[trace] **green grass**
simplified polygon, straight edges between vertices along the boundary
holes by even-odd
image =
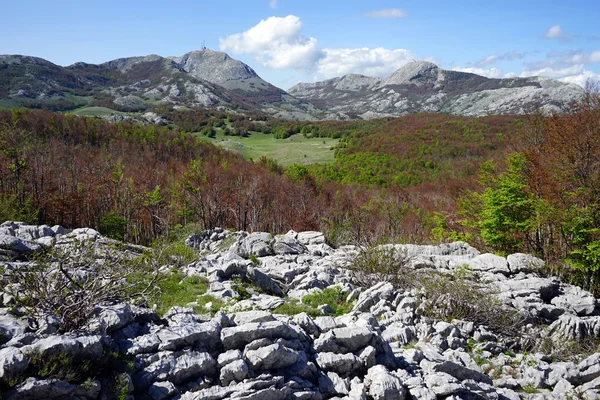
[[[316,292],[312,294],[305,296],[302,300],[303,303],[311,307],[316,308],[321,305],[327,304],[332,307],[336,316],[340,316],[352,311],[353,303],[346,303],[347,293],[343,293],[339,287],[333,287],[331,288],[327,288],[320,292]]]
[[[99,107],[96,106],[92,107],[84,107],[73,110],[69,113],[75,114],[81,116],[86,116],[90,117],[94,116],[113,115],[127,115],[127,113],[121,112],[109,108],[103,107]]]
[[[276,314],[295,315],[300,313],[305,312],[312,317],[322,316],[323,314],[318,310],[294,300],[285,303],[279,306],[273,310],[273,313]]]
[[[273,135],[256,132],[251,132],[248,138],[233,136],[225,136],[222,129],[217,129],[217,133],[214,139],[196,133],[194,135],[203,140],[210,141],[215,144],[240,153],[246,158],[256,160],[263,156],[277,160],[282,166],[288,166],[295,163],[302,164],[312,164],[316,163],[327,164],[334,162],[334,151],[331,149],[338,144],[339,139],[323,138],[305,138],[302,134],[297,134],[285,139],[275,139]]]
[[[198,306],[194,307],[194,311],[199,314],[206,313],[207,310],[206,305],[211,302],[210,310],[213,314],[218,311],[227,304],[226,302],[221,299],[216,298],[209,295],[204,295],[198,297],[196,301]]]
[[[158,285],[160,289],[158,297],[155,301],[157,305],[157,311],[161,316],[173,306],[184,306],[189,303],[197,301],[202,306],[212,300],[215,305],[213,297],[208,296],[202,296],[208,291],[208,282],[206,279],[197,277],[189,277],[184,279],[184,275],[180,272],[176,272],[167,275],[158,281]]]
[[[317,309],[318,306],[326,304],[330,305],[334,311],[334,315],[338,316],[343,315],[351,311],[353,304],[345,301],[347,294],[344,294],[339,287],[333,287],[305,296],[300,303],[294,299],[285,303],[273,310],[273,313],[280,314],[294,315],[305,312],[313,317],[324,315]]]

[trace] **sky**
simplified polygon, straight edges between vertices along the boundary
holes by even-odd
[[[413,60],[429,60],[442,68],[471,72],[495,78],[540,75],[584,85],[590,79],[600,79],[600,0],[454,0],[450,1],[336,0],[186,0],[170,1],[108,0],[92,2],[57,0],[29,0],[23,3],[12,0],[5,0],[2,9],[4,17],[0,27],[0,54],[20,54],[40,57],[64,66],[80,61],[96,64],[123,57],[147,55],[176,56],[201,48],[204,43],[208,48],[225,52],[249,65],[264,79],[285,90],[299,82],[312,82],[352,73],[383,77]]]

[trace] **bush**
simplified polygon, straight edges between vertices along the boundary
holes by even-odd
[[[125,302],[144,302],[152,295],[158,275],[158,265],[153,254],[146,254],[133,258],[130,253],[124,249],[104,247],[99,249],[92,242],[76,242],[64,248],[56,248],[49,252],[38,256],[36,260],[18,268],[7,269],[0,282],[14,298],[17,306],[24,308],[27,313],[36,319],[52,315],[59,318],[59,331],[64,332],[79,329],[85,325],[97,306],[109,305]]]
[[[42,353],[37,351],[26,353],[26,357],[28,361],[28,368],[17,376],[5,376],[0,379],[0,389],[5,390],[12,388],[21,383],[31,376],[41,379],[55,379],[67,381],[73,384],[79,384],[82,389],[89,390],[92,380],[101,380],[109,395],[117,393],[121,386],[120,382],[123,373],[132,373],[134,369],[134,360],[129,356],[122,353],[113,352],[105,348],[101,357],[80,353],[73,354],[63,351],[49,351]]]
[[[515,310],[510,310],[504,307],[492,291],[480,284],[467,268],[458,268],[454,274],[445,275],[433,270],[416,270],[411,265],[412,258],[408,256],[406,250],[390,245],[367,247],[359,252],[350,268],[354,272],[354,276],[358,283],[365,287],[369,287],[379,282],[385,281],[393,284],[396,289],[407,290],[416,289],[422,293],[423,299],[418,311],[423,315],[450,322],[454,319],[468,320],[488,327],[495,332],[511,335],[517,335],[524,319],[522,315]]]
[[[32,204],[31,198],[21,202],[16,196],[0,193],[0,223],[6,221],[20,221],[33,224],[37,223],[38,215],[38,210]]]
[[[408,256],[406,250],[397,247],[393,245],[384,245],[380,246],[372,246],[364,248],[357,254],[349,268],[353,273],[356,280],[362,287],[369,287],[379,282],[384,281],[392,283],[397,289],[404,289],[414,287],[415,274],[410,265],[412,258]]]
[[[103,235],[116,240],[123,241],[125,236],[127,223],[126,219],[120,215],[113,211],[105,215],[100,219],[99,226],[99,232]]]
[[[427,316],[450,322],[455,319],[471,321],[479,325],[484,325],[495,332],[510,335],[518,335],[524,319],[518,311],[505,308],[497,298],[493,292],[479,284],[471,277],[464,275],[464,271],[458,271],[463,272],[452,275],[431,274],[427,276],[421,276],[418,280],[418,286],[423,294],[424,300],[420,307],[420,312]]]

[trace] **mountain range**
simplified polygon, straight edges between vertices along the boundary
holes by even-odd
[[[441,69],[433,63],[414,60],[383,79],[353,74],[314,83],[300,83],[285,91],[262,79],[252,68],[222,52],[203,49],[190,52],[178,57],[162,57],[157,55],[123,58],[96,65],[79,62],[64,68],[41,58],[17,55],[0,55],[0,107],[48,108],[61,111],[88,106],[101,106],[120,111],[132,112],[150,110],[161,105],[185,107],[211,107],[242,112],[260,112],[284,119],[310,120],[331,119],[343,120],[405,115],[420,112],[438,112],[469,116],[478,116],[500,114],[520,114],[539,108],[548,111],[563,111],[569,103],[583,95],[583,89],[579,86],[541,77],[501,79],[492,79],[474,74]]]

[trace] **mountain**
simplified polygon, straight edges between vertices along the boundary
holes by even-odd
[[[563,111],[571,101],[581,97],[583,89],[577,85],[564,83],[547,78],[538,77],[524,78],[492,79],[469,73],[441,69],[435,64],[424,61],[413,61],[383,79],[353,74],[327,80],[322,82],[297,84],[287,91],[295,97],[308,101],[341,119],[372,118],[386,116],[400,116],[420,112],[437,112],[468,116],[479,116],[501,114],[521,114],[540,107],[546,111]]]
[[[321,112],[308,102],[297,99],[260,78],[253,69],[241,62],[230,58],[227,54],[206,49],[174,57],[165,58],[157,55],[123,58],[97,65],[78,62],[65,68],[40,58],[17,55],[0,55],[0,106],[11,107],[49,108],[56,110],[66,110],[88,105],[102,106],[123,111],[141,111],[156,105],[165,104],[184,106],[206,106],[245,111],[258,111],[288,119],[312,119]]]
[[[177,57],[162,57],[158,55],[122,58],[96,65],[79,62],[66,67],[59,66],[41,58],[17,55],[0,55],[0,107],[46,108],[61,111],[88,106],[99,106],[118,111],[138,112],[162,105],[193,107],[198,106],[211,107],[242,112],[260,112],[284,119],[308,120],[321,119],[367,119],[385,116],[399,116],[421,112],[437,112],[468,116],[479,116],[497,114],[520,114],[539,107],[547,111],[564,110],[571,101],[580,97],[584,91],[578,86],[540,77],[528,78],[490,79],[478,75],[441,69],[432,63],[421,61],[411,62],[383,79],[358,75],[350,75],[314,83],[299,83],[287,92],[262,79],[251,67],[220,52],[203,48]]]

